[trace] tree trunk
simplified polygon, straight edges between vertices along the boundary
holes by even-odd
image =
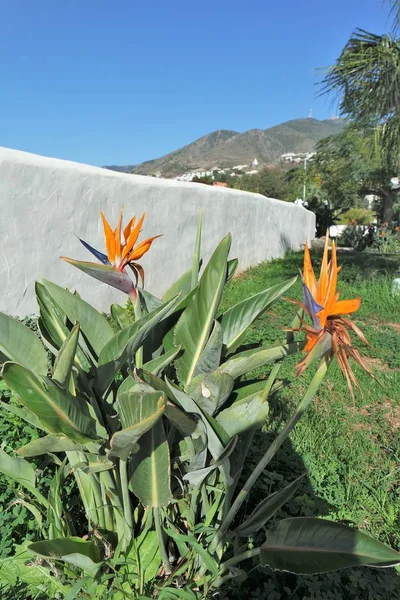
[[[383,217],[383,222],[386,223],[390,224],[392,222],[393,216],[393,201],[394,195],[391,193],[387,194],[385,194],[383,198],[383,211],[382,209]]]

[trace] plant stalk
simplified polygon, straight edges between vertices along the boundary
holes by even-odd
[[[120,479],[122,496],[123,506],[124,515],[125,521],[129,529],[130,533],[132,533],[133,527],[133,521],[132,510],[129,492],[128,484],[127,465],[127,461],[120,459],[119,464]]]
[[[172,570],[169,560],[168,554],[165,545],[164,537],[161,522],[160,510],[159,507],[153,507],[153,511],[156,531],[158,537],[160,552],[165,571],[166,574],[169,575],[171,574]]]
[[[141,307],[140,296],[136,288],[135,288],[130,295],[131,300],[133,305],[135,317],[136,322],[140,320],[142,315]],[[135,364],[136,368],[142,367],[143,363],[143,347],[140,347],[135,354]]]

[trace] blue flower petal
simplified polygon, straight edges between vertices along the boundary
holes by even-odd
[[[321,329],[320,320],[316,315],[323,307],[316,302],[312,294],[307,285],[303,284],[303,303],[309,312],[312,318],[315,329]]]
[[[85,247],[88,250],[102,263],[106,265],[110,265],[110,263],[107,256],[94,248],[82,239],[78,238],[80,241]]]

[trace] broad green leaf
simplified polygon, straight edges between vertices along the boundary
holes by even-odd
[[[24,367],[15,363],[5,363],[3,370],[3,378],[16,395],[19,401],[27,408],[37,415],[45,427],[52,433],[63,433],[72,440],[83,443],[96,438],[95,422],[88,414],[86,403],[78,397],[74,397],[47,378],[40,378]]]
[[[120,366],[131,359],[135,351],[141,346],[143,341],[152,328],[160,322],[171,310],[177,302],[176,298],[163,304],[158,308],[144,316],[133,324],[114,335],[112,337],[104,347],[99,357],[99,364],[100,366],[115,362],[119,365],[114,374],[119,370]]]
[[[171,286],[164,294],[161,301],[165,302],[173,298],[178,294],[181,294],[181,297],[186,296],[191,290],[191,280],[192,270],[190,269],[182,274],[177,281],[174,282]]]
[[[125,271],[120,271],[112,266],[85,261],[81,261],[64,257],[63,260],[82,271],[86,274],[129,295],[134,288],[133,282],[129,276]]]
[[[68,538],[62,538],[46,540],[31,543],[27,548],[32,552],[46,558],[63,561],[78,567],[94,576],[102,564],[99,549],[93,542],[83,540],[78,537],[70,537]]]
[[[242,352],[234,356],[220,366],[221,372],[229,374],[235,379],[244,374],[252,370],[280,360],[291,354],[301,351],[305,345],[304,342],[295,342],[270,348],[258,348]]]
[[[195,414],[199,416],[203,422],[206,430],[208,441],[209,450],[214,460],[218,460],[219,456],[221,456],[224,450],[224,446],[221,441],[213,426],[214,421],[211,416],[209,419],[192,398],[180,390],[171,385],[171,384],[167,379],[167,384],[170,391],[173,395],[179,406],[186,412]]]
[[[210,472],[211,473],[214,470],[219,467],[229,458],[236,446],[238,439],[237,437],[233,437],[227,445],[221,455],[214,463],[207,467],[190,472],[186,473],[182,478],[187,481],[192,485],[200,485]]]
[[[249,327],[254,321],[259,316],[293,286],[297,278],[294,278],[286,282],[276,285],[250,297],[244,300],[232,307],[222,314],[220,320],[223,332],[223,341],[226,346],[228,352],[233,351],[238,345]]]
[[[261,396],[257,395],[248,401],[241,401],[220,412],[216,418],[217,422],[222,426],[229,436],[241,434],[248,430],[261,428],[264,424],[269,413],[269,406],[268,402],[262,400]]]
[[[137,452],[138,448],[138,442],[145,433],[154,426],[156,422],[160,419],[165,409],[166,401],[166,397],[158,392],[143,393],[133,392],[125,392],[118,396],[117,410],[122,425],[122,429],[114,434],[111,439],[110,444],[111,449],[110,456],[117,456],[125,461],[131,453]]]
[[[163,301],[158,298],[142,288],[138,288],[138,290],[142,306],[147,312],[152,312],[161,307]]]
[[[34,372],[42,375],[46,375],[48,370],[48,361],[46,351],[36,334],[17,320],[3,313],[0,313],[0,354],[4,354],[8,360],[14,361],[20,363]]]
[[[304,475],[302,475],[296,479],[284,488],[272,494],[260,502],[251,514],[240,526],[236,528],[235,533],[242,537],[247,537],[259,531],[265,524],[269,520],[274,516],[277,511],[293,497],[299,486]]]
[[[154,580],[161,567],[161,558],[159,548],[159,542],[157,532],[153,530],[148,530],[142,532],[137,541],[137,548],[138,566],[142,579],[145,583]]]
[[[120,330],[125,328],[132,324],[133,320],[131,316],[126,309],[119,305],[113,304],[110,309],[111,315],[114,321],[117,325]]]
[[[142,369],[151,373],[156,376],[159,376],[166,367],[170,365],[173,361],[179,354],[182,351],[179,345],[168,352],[166,352],[160,356],[151,360],[144,364],[143,363]]]
[[[223,346],[223,334],[221,326],[218,321],[214,321],[214,326],[210,336],[204,349],[200,356],[193,373],[193,377],[202,374],[209,374],[216,370],[220,366],[222,348]]]
[[[25,407],[15,406],[13,404],[0,401],[0,406],[9,412],[15,415],[29,423],[35,427],[39,429],[47,432],[49,430],[44,427],[37,415]]]
[[[198,282],[198,278],[201,262],[201,248],[202,226],[202,211],[200,211],[198,222],[194,253],[192,258],[191,281],[190,289],[196,289]]]
[[[71,450],[78,450],[82,448],[82,446],[78,445],[63,434],[51,434],[34,440],[20,448],[16,452],[21,457],[32,457],[42,455],[48,453],[52,453],[63,452]]]
[[[374,539],[367,534],[332,521],[314,518],[288,518],[280,521],[268,531],[266,541],[261,548],[260,561],[274,569],[283,570],[299,574],[312,574],[326,572],[348,567],[361,566],[389,567],[400,563],[400,553]]]
[[[152,428],[143,435],[140,441],[140,448],[138,452],[132,456],[130,463],[131,475],[129,486],[131,490],[145,506],[159,507],[168,505],[172,497],[170,486],[170,462],[169,449],[165,434],[163,425],[161,420],[159,419]]]
[[[38,326],[42,337],[45,343],[52,353],[56,355],[62,345],[69,336],[70,332],[67,326],[67,317],[43,285],[37,282],[35,285],[36,296],[40,309],[40,317],[38,321]],[[75,356],[75,365],[78,370],[88,372],[91,370],[91,363],[79,344]]]
[[[68,389],[76,352],[78,344],[80,328],[77,322],[63,343],[56,358],[54,365],[53,376],[52,378],[59,383],[62,388]]]
[[[200,280],[199,286],[191,301],[179,319],[175,329],[175,345],[181,345],[183,352],[182,356],[176,360],[177,374],[186,388],[192,379],[197,364],[206,345],[219,304],[226,278],[227,268],[227,259],[231,243],[231,236],[227,235],[219,244],[206,267]]]
[[[170,402],[168,402],[165,408],[165,416],[175,427],[184,438],[190,436],[194,439],[201,437],[201,432],[198,421],[193,415],[182,410]]]
[[[266,380],[258,380],[249,384],[247,381],[243,382],[245,384],[234,388],[231,396],[234,402],[246,399],[251,400],[255,395],[260,395],[264,389],[266,384]]]
[[[103,316],[89,304],[77,296],[55,284],[43,279],[43,285],[61,309],[72,323],[79,322],[81,330],[96,354],[99,355],[101,350],[113,336],[113,331],[111,327]]]
[[[0,472],[20,483],[29,490],[35,488],[36,479],[34,470],[30,463],[22,458],[10,456],[1,449],[0,450]]]
[[[227,281],[229,281],[235,274],[239,264],[239,262],[237,258],[233,259],[232,259],[227,262]]]
[[[191,383],[187,391],[204,412],[210,415],[214,415],[226,401],[229,397],[234,386],[234,379],[229,374],[221,372],[219,368],[208,376],[201,375],[194,378]]]

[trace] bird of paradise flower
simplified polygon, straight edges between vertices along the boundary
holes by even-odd
[[[361,299],[339,300],[337,289],[338,274],[341,268],[337,264],[336,242],[332,241],[331,258],[328,264],[329,238],[327,234],[321,267],[319,280],[317,281],[312,264],[309,250],[306,243],[304,253],[304,264],[302,276],[303,284],[303,302],[291,300],[300,306],[311,317],[312,327],[301,318],[301,324],[296,330],[306,333],[307,342],[304,348],[306,355],[298,364],[298,374],[302,373],[314,360],[323,355],[331,357],[335,356],[346,381],[354,402],[354,384],[362,394],[360,386],[348,360],[352,359],[374,378],[374,375],[365,359],[353,345],[349,331],[353,331],[365,345],[369,344],[363,333],[353,321],[345,316],[356,312],[360,307]]]
[[[122,210],[121,210],[115,230],[112,229],[103,213],[101,215],[104,231],[105,244],[107,255],[90,246],[86,241],[80,239],[81,242],[102,264],[92,262],[80,261],[63,256],[62,259],[95,278],[114,287],[127,294],[135,301],[137,294],[136,290],[139,276],[144,287],[144,269],[138,262],[150,248],[153,242],[159,235],[148,238],[138,244],[137,243],[145,217],[145,212],[137,222],[135,216],[130,219],[126,226],[122,231]],[[130,278],[126,270],[128,266],[132,271],[135,281]]]

